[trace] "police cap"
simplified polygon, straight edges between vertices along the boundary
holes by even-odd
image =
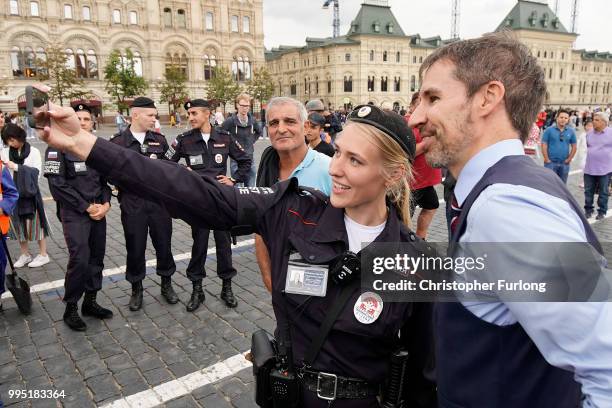
[[[414,159],[416,150],[416,142],[412,131],[405,121],[403,117],[390,110],[384,110],[372,105],[359,105],[348,116],[349,121],[367,124],[373,126],[387,135],[397,142],[407,155],[411,161]]]
[[[131,107],[134,108],[156,108],[156,107],[153,100],[147,97],[137,97],[133,102]]]
[[[196,99],[189,101],[184,104],[184,108],[187,110],[190,108],[197,107],[211,109],[211,105],[210,105],[209,101],[202,99]]]
[[[84,111],[86,111],[90,113],[90,114],[92,113],[91,108],[87,105],[82,103],[77,105],[74,108],[75,112]]]
[[[317,112],[311,112],[308,116],[307,120],[313,125],[322,127],[325,125],[326,121],[325,117],[321,114]]]

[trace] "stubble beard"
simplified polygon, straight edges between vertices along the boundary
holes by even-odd
[[[435,129],[434,134],[435,142],[429,148],[425,155],[425,159],[429,166],[436,168],[447,168],[460,158],[462,154],[473,142],[473,133],[470,126],[472,122],[470,115],[467,115],[457,123],[458,134],[455,138],[451,138],[439,128]]]

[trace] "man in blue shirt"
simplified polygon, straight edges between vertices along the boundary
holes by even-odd
[[[561,179],[566,184],[569,173],[570,163],[577,151],[575,131],[568,125],[569,119],[569,113],[565,110],[558,110],[556,121],[556,126],[552,126],[546,129],[542,138],[542,151],[544,159],[544,166],[554,171]]]
[[[433,139],[425,158],[434,167],[447,167],[457,181],[454,192],[451,246],[466,243],[502,243],[496,249],[510,261],[522,261],[535,268],[546,260],[517,254],[511,243],[587,242],[599,252],[601,247],[579,206],[559,179],[524,156],[523,146],[546,94],[545,74],[526,46],[504,32],[452,43],[431,53],[421,66],[421,102],[410,118],[410,126],[419,128],[423,137]],[[607,302],[505,302],[499,292],[496,300],[473,302],[448,302],[436,304],[436,372],[440,407],[489,407],[494,408],[527,407],[612,407],[612,304]]]

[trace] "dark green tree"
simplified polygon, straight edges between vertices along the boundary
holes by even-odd
[[[119,111],[123,113],[129,108],[127,100],[143,94],[149,86],[143,77],[138,75],[135,69],[136,63],[133,52],[128,48],[123,56],[118,49],[112,50],[104,70],[105,80],[105,89],[111,96],[115,102]]]
[[[265,101],[270,99],[273,94],[274,90],[274,84],[271,73],[265,68],[260,68],[255,70],[252,78],[247,84],[247,91],[255,100],[259,101],[262,106]]]
[[[226,68],[220,67],[216,67],[212,78],[207,82],[207,98],[216,100],[222,104],[224,113],[226,103],[234,100],[241,91],[239,84],[234,79],[230,71]]]
[[[36,64],[39,69],[39,76],[40,80],[45,81],[51,88],[49,95],[52,100],[58,101],[62,106],[65,100],[88,97],[91,93],[86,91],[84,81],[78,77],[74,68],[69,68],[68,63],[68,56],[65,51],[65,47],[55,44],[51,44],[46,47],[45,52],[45,57],[36,59]]]
[[[165,80],[156,86],[161,95],[160,98],[160,102],[164,103],[168,103],[169,108],[169,112],[175,111],[187,101],[188,97],[187,86],[186,88],[187,77],[180,67],[173,65],[166,68],[166,71],[164,75]]]

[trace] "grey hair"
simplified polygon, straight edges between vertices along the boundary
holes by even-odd
[[[280,106],[289,104],[294,106],[297,110],[302,124],[307,121],[308,115],[305,107],[303,103],[293,98],[287,97],[274,97],[269,101],[267,105],[266,116],[266,123],[268,120],[269,113],[272,108],[276,106]]]
[[[606,122],[606,124],[608,124],[610,119],[608,115],[604,112],[602,111],[600,111],[593,114],[593,118],[596,117],[598,117]]]
[[[438,61],[446,60],[455,64],[454,77],[466,86],[468,99],[472,97],[482,86],[492,81],[499,81],[504,85],[505,89],[504,99],[506,111],[514,128],[518,131],[521,141],[525,142],[539,110],[543,103],[546,95],[546,85],[544,72],[538,62],[527,47],[517,40],[515,36],[509,31],[503,31],[495,33],[486,34],[481,37],[467,40],[456,41],[438,49],[427,57],[421,66],[419,72],[421,79],[425,72]]]

